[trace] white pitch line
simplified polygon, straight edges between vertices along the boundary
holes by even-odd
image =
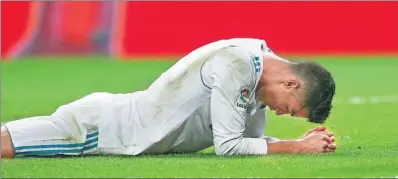
[[[340,99],[334,99],[332,103],[333,105],[348,104],[356,105],[373,104],[392,103],[398,103],[398,95],[388,95],[386,96],[372,96],[368,97],[354,96],[344,100]],[[268,106],[267,105],[266,110],[270,110]]]
[[[398,95],[388,95],[386,96],[371,96],[367,97],[355,96],[349,98],[345,100],[337,99],[333,100],[333,103],[334,105],[345,104],[361,105],[366,104],[371,104],[390,103],[398,103]]]

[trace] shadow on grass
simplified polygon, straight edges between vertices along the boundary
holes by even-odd
[[[162,158],[173,159],[209,159],[218,158],[216,159],[224,158],[228,159],[232,158],[237,159],[245,158],[245,159],[268,158],[276,158],[281,159],[285,158],[289,159],[298,158],[329,158],[331,157],[335,158],[346,157],[381,157],[381,158],[397,156],[398,155],[398,151],[384,150],[380,151],[380,147],[376,151],[374,147],[366,146],[362,148],[352,146],[347,146],[347,147],[340,149],[333,153],[309,154],[278,154],[256,155],[245,155],[223,156],[219,156],[212,150],[205,150],[200,152],[194,153],[181,153],[159,154],[154,154],[130,155],[88,155],[70,156],[66,155],[50,156],[26,156],[22,158],[108,158],[131,159],[158,159]]]
[[[218,156],[214,153],[175,153],[171,154],[157,154],[129,155],[95,155],[97,154],[89,155],[76,155],[74,156],[70,155],[66,155],[46,156],[25,156],[22,158],[45,158],[43,159],[50,158],[112,158],[127,159],[132,158],[130,159],[136,158],[136,159],[140,158],[140,159],[161,158],[169,158],[167,159],[176,158],[174,159],[183,158],[185,159],[190,158],[209,158],[228,157],[232,157],[233,156],[229,156]],[[234,156],[233,157],[245,158],[257,158],[260,156],[247,156],[243,155],[241,156]]]
[[[249,159],[270,158],[296,158],[296,157],[300,158],[305,157],[303,158],[310,157],[322,157],[341,156],[345,156],[338,153],[334,153],[312,154],[278,154],[256,155],[235,155],[219,156],[214,153],[210,152],[203,153],[199,152],[200,153],[184,153],[162,154],[157,154],[133,155],[88,155],[70,156],[66,155],[48,156],[25,156],[24,158],[68,158],[72,159],[81,158],[98,158],[121,159],[159,159],[163,158],[172,159],[225,159]],[[352,156],[352,153],[348,155]]]

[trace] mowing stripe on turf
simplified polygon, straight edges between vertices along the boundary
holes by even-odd
[[[398,103],[398,95],[388,95],[384,96],[373,96],[365,97],[357,96],[353,96],[345,100],[337,99],[333,100],[333,104],[337,104],[335,105],[342,104],[351,104],[355,105],[370,104],[390,103]]]

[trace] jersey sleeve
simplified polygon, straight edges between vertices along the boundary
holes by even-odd
[[[250,55],[243,53],[236,47],[229,47],[229,48],[221,50],[214,54],[210,61],[210,70],[209,76],[212,95],[211,96],[211,118],[215,151],[217,155],[252,155],[267,154],[267,144],[266,140],[259,138],[250,138],[243,135],[246,127],[247,109],[249,103],[250,95],[253,95],[255,82],[254,76],[255,70],[250,59],[244,59],[246,58],[250,58]]]
[[[265,110],[261,109],[260,109],[256,111],[256,112],[253,116],[249,116],[248,119],[249,123],[246,127],[244,133],[244,137],[255,138],[260,138],[264,137],[265,133],[266,121]]]
[[[248,117],[249,123],[246,127],[244,133],[244,137],[257,138],[261,138],[267,140],[267,142],[271,142],[280,141],[278,138],[269,136],[265,136],[266,120],[266,113],[265,115],[266,110],[264,109],[260,109],[256,111],[256,113],[252,116],[250,116]]]

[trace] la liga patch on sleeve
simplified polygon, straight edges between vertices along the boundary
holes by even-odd
[[[236,101],[236,106],[241,108],[246,109],[248,108],[249,98],[249,96],[250,92],[249,87],[242,87],[240,90],[238,97]]]

